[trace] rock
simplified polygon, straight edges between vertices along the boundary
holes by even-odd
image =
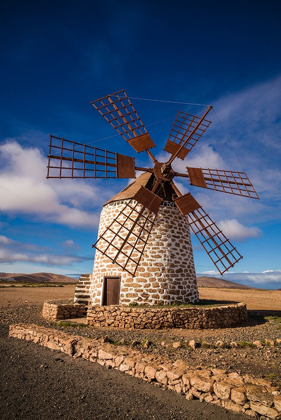
[[[124,360],[124,356],[117,356],[114,361],[115,361],[115,365],[118,367],[123,361]]]
[[[182,375],[182,380],[186,388],[189,389],[190,387],[190,382],[189,377],[185,374]]]
[[[274,347],[275,345],[274,340],[269,339],[265,339],[264,342],[266,346]]]
[[[277,338],[276,341],[277,344],[281,344],[281,338]]]
[[[138,362],[137,362],[135,366],[136,373],[141,374],[144,372],[145,368],[145,364]]]
[[[169,380],[173,381],[179,379],[182,375],[182,370],[178,369],[173,369],[175,370],[171,370],[167,371],[167,376],[169,379]]]
[[[193,339],[188,342],[189,347],[190,347],[195,350],[198,346],[198,342],[197,344],[196,341]]]
[[[158,371],[157,371],[155,375],[157,382],[162,383],[160,384],[166,385],[168,381],[168,380],[167,376],[166,371],[162,370]]]
[[[176,385],[175,386],[175,391],[179,394],[183,392],[183,388],[181,384],[180,383]]]
[[[205,396],[204,401],[208,403],[209,403],[213,400],[213,396],[210,394],[209,394]]]
[[[189,402],[190,401],[194,399],[194,397],[191,391],[190,390],[187,394],[186,392],[186,398]]]
[[[130,370],[130,368],[127,364],[123,363],[121,363],[121,365],[119,367],[119,371],[124,372],[126,372]]]
[[[260,414],[268,417],[271,419],[275,419],[278,415],[278,414],[277,410],[274,409],[266,406],[258,402],[255,402],[251,401],[250,404],[251,409],[256,412]]]
[[[215,343],[215,347],[220,348],[225,348],[226,347],[226,343],[220,340]]]
[[[145,348],[149,348],[151,345],[153,343],[148,340],[145,340],[143,343],[143,347]]]
[[[156,373],[156,369],[153,366],[149,365],[147,366],[146,366],[144,371],[146,376],[149,380],[154,380],[155,378]]]
[[[113,355],[103,350],[99,350],[98,355],[99,359],[105,360],[109,360],[113,359]]]
[[[238,348],[238,344],[234,341],[232,341],[231,343],[230,341],[230,346],[233,348]]]
[[[231,391],[231,400],[235,402],[237,404],[242,405],[246,403],[247,399],[245,393],[246,391],[244,387],[233,388]]]
[[[226,382],[222,382],[216,382],[214,385],[214,391],[218,398],[225,400],[229,399],[230,395],[231,389],[230,385]]]
[[[182,360],[178,359],[180,360],[176,360],[175,364],[174,362],[174,367],[182,370],[186,370],[188,369],[188,365]]]
[[[274,395],[274,406],[277,410],[277,411],[281,412],[281,395]]]
[[[253,342],[253,346],[254,345],[258,348],[262,348],[263,347],[262,343],[258,340],[257,340]]]
[[[177,349],[181,347],[181,342],[177,341],[178,342],[174,342],[172,345],[174,349]]]
[[[271,405],[273,401],[273,396],[267,392],[266,391],[264,387],[262,385],[246,384],[245,386],[246,390],[246,394],[247,398],[251,401],[259,402],[263,404],[267,404]]]
[[[243,412],[243,408],[239,405],[234,403],[234,402],[228,400],[223,402],[223,407],[227,409],[228,410],[230,410],[236,412],[241,412],[239,413]]]
[[[250,409],[246,409],[248,410],[245,410],[245,414],[251,417],[256,418],[258,417],[257,413],[254,411]]]
[[[207,392],[211,392],[213,389],[213,380],[211,379],[207,379],[198,375],[194,376],[193,375],[190,379],[190,384],[196,389],[200,391]]]

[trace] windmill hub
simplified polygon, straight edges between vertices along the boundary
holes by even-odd
[[[170,181],[174,178],[175,174],[170,164],[166,163],[164,163],[156,162],[153,170],[154,172],[154,174],[157,180],[164,181]]]

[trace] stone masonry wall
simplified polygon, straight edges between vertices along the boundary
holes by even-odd
[[[93,306],[88,309],[87,316],[88,324],[93,326],[100,327],[128,328],[143,329],[158,329],[173,328],[196,329],[221,328],[226,328],[234,326],[247,321],[247,309],[245,304],[240,303],[226,306],[203,308],[148,308],[110,306]]]
[[[251,376],[214,368],[208,369],[197,367],[191,370],[183,360],[178,360],[174,363],[160,356],[144,353],[125,346],[116,346],[109,343],[102,343],[97,340],[71,335],[49,328],[33,325],[10,325],[9,337],[28,340],[51,349],[63,352],[75,358],[82,358],[89,361],[98,363],[103,366],[116,369],[124,373],[152,382],[186,396],[187,400],[195,399],[220,406],[238,413],[244,413],[254,418],[260,417],[264,419],[280,419],[281,411],[281,395],[280,390],[273,386],[271,382],[262,378],[255,378]]]
[[[83,304],[73,304],[70,299],[68,304],[64,301],[44,301],[42,315],[45,319],[52,320],[58,320],[74,318],[82,318],[86,316],[87,310],[86,306]]]
[[[91,277],[90,295],[93,304],[102,305],[103,281],[105,276],[121,276],[120,304],[127,305],[132,302],[145,303],[153,305],[161,303],[168,304],[175,302],[197,302],[198,294],[189,226],[173,203],[165,202],[161,206],[143,255],[138,269],[134,277],[115,264],[100,252],[96,250],[96,254],[93,273]],[[108,204],[103,208],[100,219],[99,234],[103,233],[112,220],[124,207],[127,201],[121,201]]]

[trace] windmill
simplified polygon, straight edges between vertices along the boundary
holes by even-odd
[[[166,143],[164,150],[170,154],[170,158],[164,163],[158,161],[150,151],[155,145],[125,91],[122,90],[91,102],[96,109],[137,153],[146,152],[153,164],[151,168],[138,167],[135,163],[135,158],[50,135],[47,178],[129,178],[136,178],[136,171],[144,172],[135,181],[107,203],[118,203],[118,207],[99,229],[99,237],[93,246],[97,249],[99,257],[103,256],[111,263],[110,268],[118,266],[125,273],[134,278],[138,277],[145,260],[146,247],[154,241],[154,231],[161,208],[166,203],[173,207],[174,217],[180,217],[188,230],[180,226],[188,234],[189,226],[218,270],[222,274],[232,267],[242,258],[240,254],[193,196],[189,193],[182,195],[173,180],[177,177],[186,178],[192,186],[250,198],[258,199],[258,195],[245,172],[187,167],[185,174],[173,171],[172,164],[176,158],[183,160],[194,147],[211,123],[206,118],[212,107],[208,107],[202,117],[192,115],[179,110],[177,114]],[[120,283],[116,287],[120,289]]]

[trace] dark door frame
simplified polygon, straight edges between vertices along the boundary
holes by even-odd
[[[107,285],[106,283],[107,279],[118,279],[120,280],[120,284],[118,298],[118,305],[119,303],[120,294],[121,288],[121,276],[104,276],[103,279],[102,295],[102,299],[101,306],[107,306],[107,302],[106,304],[107,298]]]

